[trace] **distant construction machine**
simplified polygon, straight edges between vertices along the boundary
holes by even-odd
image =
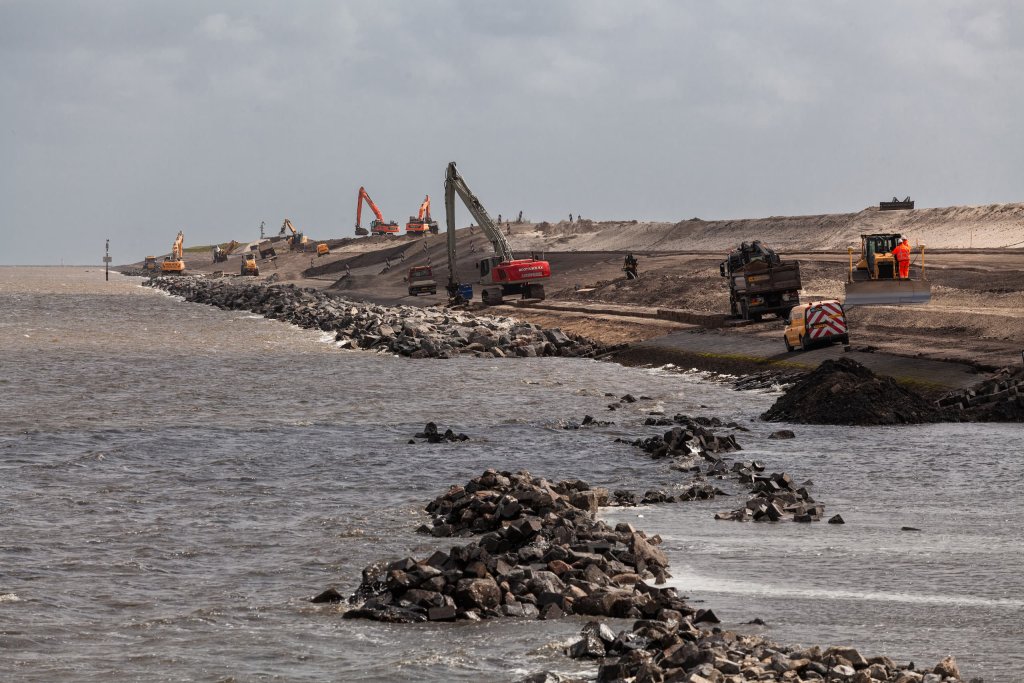
[[[309,241],[308,237],[297,230],[288,218],[285,218],[279,234],[284,235],[286,230],[290,230],[291,234],[287,239],[290,249],[294,251],[300,251],[304,250]]]
[[[183,232],[179,231],[172,245],[171,254],[165,258],[161,265],[161,272],[165,274],[182,274],[185,268],[185,263],[183,259]]]
[[[890,210],[910,210],[914,209],[914,201],[908,196],[901,200],[894,196],[891,201],[879,201],[879,210],[885,211]]]
[[[256,254],[251,251],[243,254],[240,269],[240,275],[245,276],[259,276],[259,268],[256,259]]]
[[[432,220],[430,212],[430,198],[428,194],[420,207],[417,216],[410,216],[406,228],[406,235],[424,235],[429,231],[430,233],[437,234],[439,230],[437,222]]]
[[[355,229],[355,234],[362,236],[368,235],[377,236],[397,236],[399,232],[399,226],[395,221],[385,222],[381,211],[369,196],[364,187],[360,187],[357,200],[357,211]],[[371,223],[369,231],[361,226],[361,215],[362,205],[365,200],[376,217]]]
[[[477,197],[473,194],[457,171],[455,162],[450,162],[447,168],[445,184],[446,225],[449,274],[448,292],[451,299],[456,300],[460,295],[461,284],[458,279],[456,263],[455,210],[455,196],[457,193],[494,248],[494,255],[480,260],[477,265],[481,290],[481,301],[486,305],[496,305],[502,303],[504,297],[518,294],[524,298],[545,299],[543,281],[549,279],[551,274],[550,264],[546,261],[532,258],[517,259],[504,235],[491,218]]]
[[[144,262],[144,269],[148,271],[156,271],[158,268],[158,264],[155,256],[146,256]]]
[[[915,278],[900,278],[898,264],[893,252],[901,242],[902,236],[898,233],[861,235],[859,259],[854,261],[854,248],[849,246],[849,273],[846,285],[844,306],[924,304],[929,302],[931,297],[931,284],[925,279],[924,256],[924,245],[919,246],[921,259],[919,267],[920,276]]]
[[[213,252],[213,262],[218,263],[227,261],[229,255],[230,255],[242,244],[232,239],[223,249],[220,245],[215,245]]]

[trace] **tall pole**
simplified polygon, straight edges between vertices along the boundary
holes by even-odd
[[[109,253],[109,238],[107,238],[106,241],[104,260],[105,266],[105,280],[109,282],[109,264],[111,260]]]

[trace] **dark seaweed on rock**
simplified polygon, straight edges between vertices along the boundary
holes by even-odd
[[[788,389],[761,418],[766,421],[811,424],[866,425],[914,424],[938,421],[940,415],[933,405],[915,393],[902,387],[893,378],[876,376],[872,371],[855,361],[841,358],[836,360],[829,359]]]

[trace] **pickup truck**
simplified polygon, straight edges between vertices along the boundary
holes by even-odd
[[[432,268],[429,266],[416,266],[409,269],[407,279],[409,296],[415,296],[423,293],[432,294],[436,294],[437,290],[437,284],[432,275]]]

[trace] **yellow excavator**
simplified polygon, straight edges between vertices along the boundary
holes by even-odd
[[[281,228],[280,235],[285,234],[286,229],[291,231],[291,235],[287,241],[291,250],[297,250],[304,251],[309,239],[295,228],[289,219],[285,218]]]
[[[161,265],[161,272],[164,274],[182,274],[185,268],[185,263],[183,259],[183,232],[179,231],[173,244],[171,254],[165,258]]]
[[[870,234],[861,236],[859,259],[854,260],[855,249],[849,246],[849,273],[846,285],[844,306],[922,304],[929,303],[931,296],[931,285],[925,277],[924,246],[919,244],[920,261],[915,278],[910,276],[911,268],[901,278],[899,264],[894,253],[902,241],[901,234]],[[909,246],[903,245],[909,251]]]

